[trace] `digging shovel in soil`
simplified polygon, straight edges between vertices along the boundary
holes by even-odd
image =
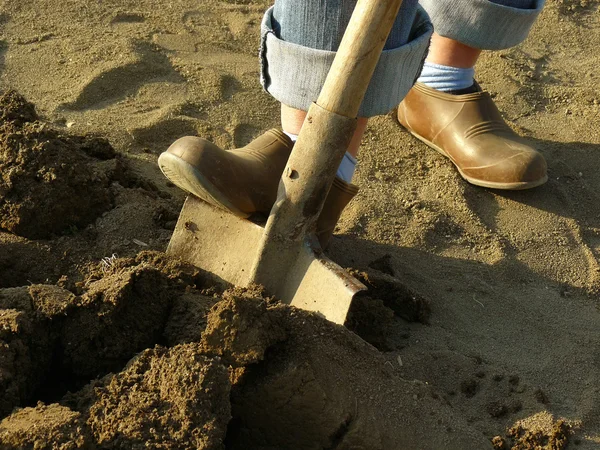
[[[235,285],[246,286],[252,283],[263,285],[268,293],[293,306],[319,313],[332,322],[344,325],[353,297],[366,287],[323,254],[314,233],[316,222],[342,159],[356,128],[356,117],[374,71],[401,4],[402,0],[359,0],[317,102],[311,107],[283,174],[279,187],[278,196],[265,227],[218,209],[192,196],[187,198],[168,248],[168,253],[181,258]]]

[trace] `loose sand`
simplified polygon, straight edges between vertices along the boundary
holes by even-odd
[[[492,94],[510,124],[538,147],[548,159],[550,179],[545,186],[526,192],[493,192],[465,184],[448,161],[409,136],[390,115],[374,119],[367,130],[356,180],[362,190],[343,215],[329,254],[343,266],[359,270],[371,286],[371,296],[356,303],[347,330],[281,305],[257,290],[223,292],[202,273],[162,256],[173,227],[185,195],[161,176],[155,160],[170,142],[185,134],[201,135],[226,148],[242,145],[278,122],[278,105],[258,86],[258,26],[269,1],[43,0],[0,0],[0,255],[0,448],[237,448],[527,449],[600,448],[600,315],[598,308],[600,285],[600,76],[597,71],[600,24],[599,1],[550,0],[524,46],[484,55],[478,67],[477,80]]]

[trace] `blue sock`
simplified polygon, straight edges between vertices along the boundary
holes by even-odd
[[[431,63],[426,61],[420,76],[417,81],[437,90],[445,92],[454,91],[459,91],[473,86],[474,82],[474,68],[459,68]]]
[[[474,83],[474,68],[459,68],[431,63],[426,61],[421,74],[417,81],[422,83],[434,89],[445,92],[456,91],[460,91],[471,87]],[[531,9],[535,8],[536,4],[535,0],[490,0],[491,2],[505,6],[520,9]]]

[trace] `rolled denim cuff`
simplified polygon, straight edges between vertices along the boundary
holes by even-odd
[[[260,55],[261,59],[261,83],[264,89],[280,102],[291,107],[307,111],[312,102],[317,100],[336,53],[332,51],[322,50],[306,47],[282,40],[277,37],[272,26],[272,7],[266,12],[261,26],[262,42]],[[384,50],[375,71],[359,112],[359,117],[371,117],[387,113],[397,107],[414,84],[421,70],[428,49],[433,27],[426,12],[419,6],[418,11],[412,27],[409,42],[397,48]]]
[[[506,6],[486,0],[419,0],[421,4],[430,16],[434,26],[435,32],[442,36],[456,40],[471,47],[486,50],[498,50],[513,47],[525,40],[533,24],[544,6],[545,0],[535,0],[535,7],[530,9],[522,9]]]

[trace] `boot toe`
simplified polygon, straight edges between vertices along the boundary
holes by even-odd
[[[518,170],[517,179],[528,183],[532,183],[544,180],[544,183],[547,179],[547,164],[545,158],[537,151],[522,156],[517,165]]]
[[[510,140],[506,140],[500,148],[493,148],[481,151],[490,155],[485,164],[476,166],[458,168],[465,179],[473,184],[490,188],[515,190],[532,188],[547,182],[547,164],[542,154],[528,145]]]
[[[241,217],[247,217],[255,212],[268,213],[275,200],[280,179],[292,147],[292,142],[281,132],[271,130],[260,136],[243,148],[228,150],[224,150],[207,140],[192,136],[183,137],[172,144],[158,159],[159,167],[167,178],[178,187],[218,207]]]
[[[203,153],[208,150],[212,150],[221,151],[218,147],[209,141],[206,140],[199,137],[191,136],[187,136],[179,139],[172,144],[165,152],[175,156],[194,166],[199,166]]]
[[[174,184],[185,191],[217,207],[227,210],[240,217],[246,217],[250,215],[236,206],[229,197],[226,190],[222,187],[222,183],[227,183],[227,174],[218,169],[226,168],[227,153],[212,143],[199,137],[187,136],[177,140],[164,152],[159,156],[158,165],[165,176]]]

